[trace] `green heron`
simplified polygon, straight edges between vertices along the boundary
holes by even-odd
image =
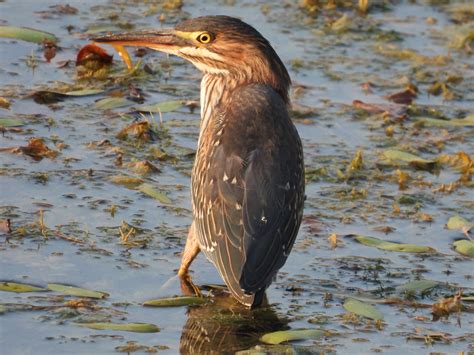
[[[261,304],[266,289],[285,262],[293,246],[302,218],[304,199],[304,166],[301,140],[288,114],[290,78],[284,65],[268,41],[254,28],[238,19],[226,16],[207,16],[186,20],[176,25],[174,29],[160,30],[146,30],[106,35],[92,39],[97,42],[120,46],[143,46],[181,57],[189,61],[204,73],[201,85],[201,121],[197,152],[192,175],[192,195],[193,217],[178,274],[184,279],[189,279],[189,266],[201,250],[214,265],[234,297],[249,308]]]

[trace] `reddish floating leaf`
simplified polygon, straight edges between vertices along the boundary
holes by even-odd
[[[401,104],[408,105],[412,103],[413,99],[417,97],[417,90],[415,86],[413,85],[408,85],[405,90],[391,94],[391,95],[387,96],[387,99],[394,102],[398,104]]]
[[[57,156],[58,152],[50,149],[47,147],[42,138],[32,138],[28,140],[28,145],[15,148],[1,148],[0,152],[6,152],[18,154],[22,154],[27,155],[38,161],[43,159],[45,157],[53,159]]]
[[[80,65],[84,65],[90,62],[97,62],[103,65],[110,65],[112,62],[113,55],[109,55],[104,49],[94,44],[88,44],[81,48],[77,55],[76,60],[76,66]]]

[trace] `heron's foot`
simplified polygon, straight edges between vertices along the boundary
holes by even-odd
[[[179,278],[180,276],[181,285],[181,289],[184,295],[189,296],[193,296],[202,297],[202,294],[198,286],[196,286],[193,282],[191,277],[187,271],[183,271],[180,269],[178,273]]]

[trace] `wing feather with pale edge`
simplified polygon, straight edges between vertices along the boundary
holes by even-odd
[[[198,239],[205,254],[214,263],[233,294],[243,303],[252,305],[254,294],[267,288],[276,273],[284,264],[294,242],[301,220],[301,214],[304,197],[304,175],[301,143],[296,131],[288,116],[286,108],[280,97],[272,89],[262,85],[255,85],[238,92],[232,101],[231,107],[227,107],[222,125],[212,129],[224,131],[219,144],[213,146],[209,156],[209,168],[200,179],[192,181],[207,198],[195,202]]]

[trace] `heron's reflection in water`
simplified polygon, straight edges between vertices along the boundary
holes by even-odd
[[[248,309],[239,304],[229,294],[221,293],[214,296],[210,304],[190,307],[187,314],[188,318],[183,328],[180,343],[180,352],[184,354],[233,353],[240,350],[248,349],[259,343],[259,339],[264,333],[288,329],[288,320],[279,317],[275,311],[265,300],[262,306],[256,309]]]

